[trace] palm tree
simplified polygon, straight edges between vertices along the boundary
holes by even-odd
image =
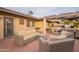
[[[29,11],[28,13],[29,15],[33,15],[33,11]]]

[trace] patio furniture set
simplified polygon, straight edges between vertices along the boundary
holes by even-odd
[[[67,31],[63,31],[56,33],[58,32],[55,33],[54,31],[51,35],[47,36],[41,36],[39,40],[39,51],[42,52],[69,52],[73,51],[75,39],[74,41],[74,34],[73,30],[69,30],[69,28]]]
[[[21,47],[22,47],[27,44],[36,39],[39,39],[39,51],[42,52],[64,52],[68,51],[66,52],[70,51],[68,52],[73,51],[75,39],[74,41],[74,30],[72,29],[73,30],[69,29],[65,30],[67,31],[64,30],[60,31],[58,29],[56,33],[56,31],[51,33],[52,34],[48,35],[45,36],[39,33],[36,33],[38,32],[34,29],[28,29],[30,30],[22,31],[16,31],[14,36],[15,40],[15,43]],[[61,29],[60,28],[60,30],[61,30]]]

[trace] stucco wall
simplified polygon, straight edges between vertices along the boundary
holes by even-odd
[[[34,29],[34,27],[27,27],[27,18],[19,17],[21,16],[16,16],[5,14],[4,15],[0,15],[1,19],[0,20],[0,39],[3,39],[4,37],[4,19],[2,18],[7,17],[13,18],[13,32],[19,31],[23,30],[21,31],[25,30],[28,31],[29,29],[32,30]],[[43,26],[43,22],[41,21],[36,21],[35,23],[35,29],[36,27],[40,28],[40,31],[42,31]],[[24,24],[20,24],[20,19],[23,19],[24,20]]]
[[[3,30],[4,32],[3,25],[3,19],[1,15],[0,16],[0,40],[3,39]]]
[[[23,18],[21,17],[20,17],[15,16],[17,17],[13,16],[9,15],[11,16],[7,15],[0,15],[0,39],[3,39],[4,37],[4,17],[8,17],[13,18],[13,32],[19,31],[22,30],[26,30],[27,29],[26,22],[26,21],[23,17],[24,23],[23,25],[19,23],[19,20]]]
[[[14,32],[19,31],[26,30],[27,29],[26,25],[26,21],[27,20],[23,19],[24,20],[24,24],[20,24],[20,19],[22,18],[14,18],[13,22],[14,24]]]
[[[30,34],[31,30],[32,32],[34,28],[35,29],[34,27],[27,27],[27,20],[29,19],[23,18],[24,22],[24,24],[20,24],[20,19],[22,18],[14,18],[14,32],[21,31],[28,31]],[[30,30],[30,31],[29,32],[29,30]]]
[[[35,21],[35,28],[41,28],[38,30],[42,32],[43,30],[43,21]]]

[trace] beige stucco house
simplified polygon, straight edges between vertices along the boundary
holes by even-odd
[[[62,21],[62,18],[67,19],[73,19],[78,18],[79,13],[77,12],[73,13],[69,13],[57,15],[49,16],[43,18],[39,18],[32,16],[21,13],[15,11],[0,7],[0,40],[4,38],[9,36],[13,36],[15,32],[20,31],[26,31],[31,32],[29,30],[33,31],[32,30],[34,29],[38,31],[43,32],[43,34],[46,34],[46,29],[50,29],[53,25],[59,26],[60,28],[61,24],[54,22],[57,21],[58,18],[58,22],[60,18]]]
[[[39,28],[39,31],[43,31],[42,27],[43,29],[43,22],[42,18],[38,18],[24,14],[11,10],[4,8],[0,7],[0,40],[4,38],[9,36],[13,36],[16,31],[24,30],[28,31],[30,28],[31,32],[33,28],[34,29]]]

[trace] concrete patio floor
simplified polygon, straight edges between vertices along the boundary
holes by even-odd
[[[26,45],[22,47],[20,47],[16,44],[14,39],[12,38],[8,39],[5,39],[0,42],[0,50],[5,51],[10,51],[14,52],[12,51],[19,52],[17,51],[24,52],[22,51],[31,52],[35,52],[39,51],[39,41],[37,40],[35,40]]]
[[[0,41],[0,50],[5,51],[18,52],[39,52],[39,40],[37,39],[31,42],[23,47],[19,47],[16,43],[15,45],[15,41],[14,38],[10,38],[8,39],[4,39]],[[79,50],[79,40],[77,38],[75,41],[74,48],[74,52],[78,52]]]

